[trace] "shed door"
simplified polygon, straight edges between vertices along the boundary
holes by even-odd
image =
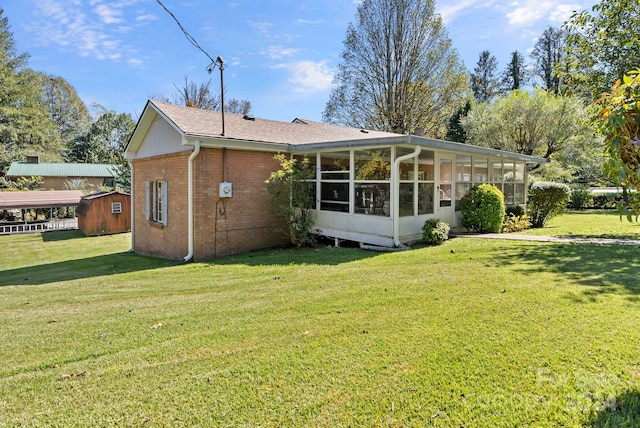
[[[454,163],[452,157],[444,156],[438,156],[438,170],[437,174],[438,180],[436,190],[436,216],[441,220],[453,226],[454,213],[453,188],[453,167]]]

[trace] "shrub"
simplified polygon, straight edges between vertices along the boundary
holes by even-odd
[[[532,226],[537,228],[545,226],[550,218],[562,212],[566,206],[571,194],[569,187],[565,184],[549,182],[538,182],[531,185],[529,192],[529,196],[527,208],[530,221]]]
[[[505,210],[504,199],[504,195],[496,186],[488,184],[480,184],[472,188],[469,193],[462,198],[460,204],[462,225],[467,229],[478,232],[500,232],[503,222]]]
[[[520,217],[526,214],[526,211],[524,207],[520,205],[510,205],[506,207],[505,212],[505,216],[507,217],[511,214],[512,214],[517,217]]]
[[[291,241],[299,247],[304,246],[315,246],[315,237],[311,231],[314,222],[313,215],[313,209],[315,205],[315,188],[312,179],[316,176],[313,167],[307,156],[300,161],[290,158],[282,154],[278,154],[273,157],[280,163],[280,169],[271,173],[269,178],[265,182],[267,190],[271,195],[272,211],[281,218],[282,224],[278,228],[290,237]]]
[[[569,200],[569,204],[571,208],[576,209],[590,208],[593,204],[593,196],[588,186],[579,185],[571,188],[571,195]]]
[[[422,237],[423,242],[432,245],[438,245],[448,239],[448,235],[450,228],[447,223],[443,222],[436,218],[432,218],[425,221],[425,222],[422,228],[423,232]]]
[[[519,215],[519,216],[510,213],[505,216],[504,221],[502,227],[502,232],[507,233],[517,232],[528,229],[531,225],[526,214]]]
[[[593,195],[593,207],[601,209],[611,209],[616,208],[617,201],[622,199],[621,194],[619,193],[598,193]]]

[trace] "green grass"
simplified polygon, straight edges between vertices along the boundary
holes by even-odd
[[[625,246],[531,243],[458,238],[439,246],[398,253],[379,254],[350,248],[263,251],[203,263],[169,266],[165,261],[128,254],[130,234],[84,239],[73,233],[0,237],[0,426],[452,426],[483,427],[506,426],[639,426],[640,417],[640,287],[638,281],[640,248]]]
[[[640,223],[636,222],[629,223],[625,216],[620,220],[620,215],[614,210],[585,210],[583,211],[569,211],[557,217],[552,218],[547,226],[543,228],[533,229],[523,232],[532,235],[541,235],[562,236],[585,237],[618,238],[640,239]]]

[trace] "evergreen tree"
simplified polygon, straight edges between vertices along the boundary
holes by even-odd
[[[480,53],[478,61],[473,73],[471,73],[471,88],[477,102],[488,102],[500,93],[500,83],[499,79],[496,75],[498,64],[496,57],[487,50],[485,50]]]
[[[59,159],[60,148],[60,139],[56,132],[55,125],[49,118],[49,114],[41,99],[42,88],[41,81],[35,72],[27,68],[28,55],[24,53],[17,55],[13,38],[7,18],[2,16],[4,12],[0,7],[0,176],[5,173],[8,166],[13,160],[21,160],[27,155],[37,155],[47,159]]]
[[[502,87],[505,92],[520,89],[528,83],[528,73],[523,55],[517,51],[511,53],[511,60],[504,71],[502,79]]]
[[[447,125],[447,132],[445,136],[445,140],[463,143],[467,143],[467,135],[461,122],[463,118],[465,118],[471,109],[471,103],[468,99],[463,106],[459,107],[457,111],[449,118]]]
[[[533,50],[530,55],[534,62],[533,67],[533,74],[542,80],[544,90],[552,91],[556,94],[559,94],[561,80],[558,69],[561,65],[565,47],[566,39],[566,31],[549,26],[543,33],[536,43]]]
[[[358,7],[356,22],[349,25],[345,39],[342,60],[334,77],[335,86],[323,113],[323,120],[335,124],[407,134],[418,127],[424,127],[426,136],[439,137],[444,136],[446,120],[462,102],[468,87],[468,80],[440,16],[436,14],[433,0],[363,0]]]

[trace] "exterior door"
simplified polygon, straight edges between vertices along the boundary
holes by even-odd
[[[453,227],[453,223],[455,210],[454,203],[453,171],[454,163],[452,157],[442,156],[438,156],[438,170],[437,175],[438,181],[436,184],[436,196],[435,200],[436,204],[436,216],[442,221],[447,223]]]

